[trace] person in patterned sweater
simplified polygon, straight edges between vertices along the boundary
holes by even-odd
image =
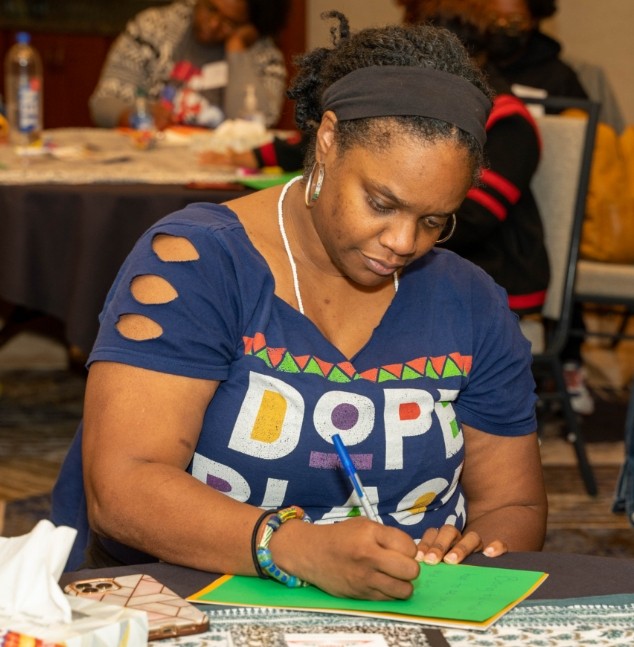
[[[214,128],[225,119],[237,117],[243,105],[247,86],[252,84],[267,126],[273,126],[279,119],[286,87],[287,73],[283,56],[272,40],[285,24],[291,0],[177,0],[166,6],[146,9],[130,20],[111,48],[96,88],[89,101],[92,119],[98,127],[128,126],[137,95],[147,96],[157,128],[162,129],[172,124],[186,124]]]

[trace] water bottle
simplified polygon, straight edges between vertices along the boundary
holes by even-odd
[[[147,149],[153,147],[156,141],[156,128],[154,119],[148,102],[147,95],[143,89],[139,88],[136,90],[134,109],[130,117],[130,125],[134,132],[132,137],[135,145],[141,149]]]
[[[265,126],[265,115],[259,108],[255,88],[253,84],[248,84],[245,89],[245,94],[243,106],[239,116],[242,120],[254,122],[263,126]]]
[[[155,129],[154,120],[150,109],[145,91],[138,87],[135,97],[134,109],[130,118],[130,126],[136,130],[145,131],[151,131]]]
[[[8,51],[5,61],[5,87],[6,115],[9,125],[11,143],[17,146],[27,146],[41,140],[43,125],[43,82],[41,58],[36,50],[32,47],[30,35],[26,32],[17,32],[16,37],[16,42]]]

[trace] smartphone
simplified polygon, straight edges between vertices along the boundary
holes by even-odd
[[[147,612],[149,623],[149,640],[154,640],[189,635],[203,632],[209,629],[209,620],[207,614],[188,602],[151,576],[146,574],[133,574],[110,578],[96,578],[75,581],[65,586],[63,591],[68,595],[84,597],[115,605],[123,606]]]

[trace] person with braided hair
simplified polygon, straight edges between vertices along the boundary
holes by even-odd
[[[305,173],[285,184],[220,204],[195,203],[160,220],[141,237],[116,277],[102,313],[100,330],[90,357],[83,422],[64,463],[53,494],[53,521],[78,528],[84,567],[160,560],[213,572],[271,577],[288,586],[314,585],[336,596],[379,600],[410,597],[422,562],[457,564],[477,550],[492,558],[509,551],[540,550],[545,536],[546,502],[537,438],[530,349],[503,292],[484,271],[454,253],[437,247],[454,230],[454,215],[480,170],[491,91],[456,36],[431,26],[389,26],[352,32],[344,15],[333,10],[333,44],[302,55],[289,94],[295,100],[297,125],[308,141]],[[341,439],[365,485],[365,507],[341,467],[333,439]]]

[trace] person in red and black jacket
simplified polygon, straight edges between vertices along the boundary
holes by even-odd
[[[471,189],[457,214],[457,225],[454,235],[443,245],[480,266],[508,291],[510,308],[520,315],[540,312],[545,300],[550,274],[542,224],[538,208],[530,188],[530,183],[539,162],[541,144],[537,126],[523,102],[514,96],[493,70],[489,68],[489,81],[498,91],[487,125],[487,141],[485,147],[487,167],[481,174],[479,184]]]
[[[562,49],[561,44],[540,30],[541,21],[554,15],[557,10],[557,0],[475,0],[488,4],[488,23],[484,43],[489,61],[494,62],[500,74],[519,97],[525,92],[537,89],[551,96],[586,99],[588,95],[576,73],[560,56]],[[564,375],[573,410],[582,415],[591,415],[595,409],[593,395],[587,386],[582,351],[583,337],[570,335],[561,355],[564,366]],[[585,330],[582,304],[573,304],[571,327],[576,330]],[[453,2],[453,0],[431,0],[443,2]],[[430,0],[422,0],[425,4]]]
[[[485,0],[398,0],[405,7],[404,22],[427,21],[450,30],[460,39],[487,74],[489,82],[497,93],[487,125],[487,141],[484,149],[487,166],[481,174],[479,183],[471,189],[457,214],[457,224],[453,236],[443,245],[480,266],[508,292],[510,308],[520,315],[541,312],[546,296],[550,275],[541,217],[530,186],[540,158],[541,144],[537,126],[524,103],[512,94],[510,86],[487,60],[486,43],[489,6]]]
[[[210,150],[203,151],[199,156],[199,163],[220,166],[229,166],[255,170],[267,167],[278,167],[287,172],[299,171],[303,166],[307,142],[300,134],[296,133],[286,138],[275,136],[272,141],[256,148],[241,152],[230,150],[223,152],[218,152]]]

